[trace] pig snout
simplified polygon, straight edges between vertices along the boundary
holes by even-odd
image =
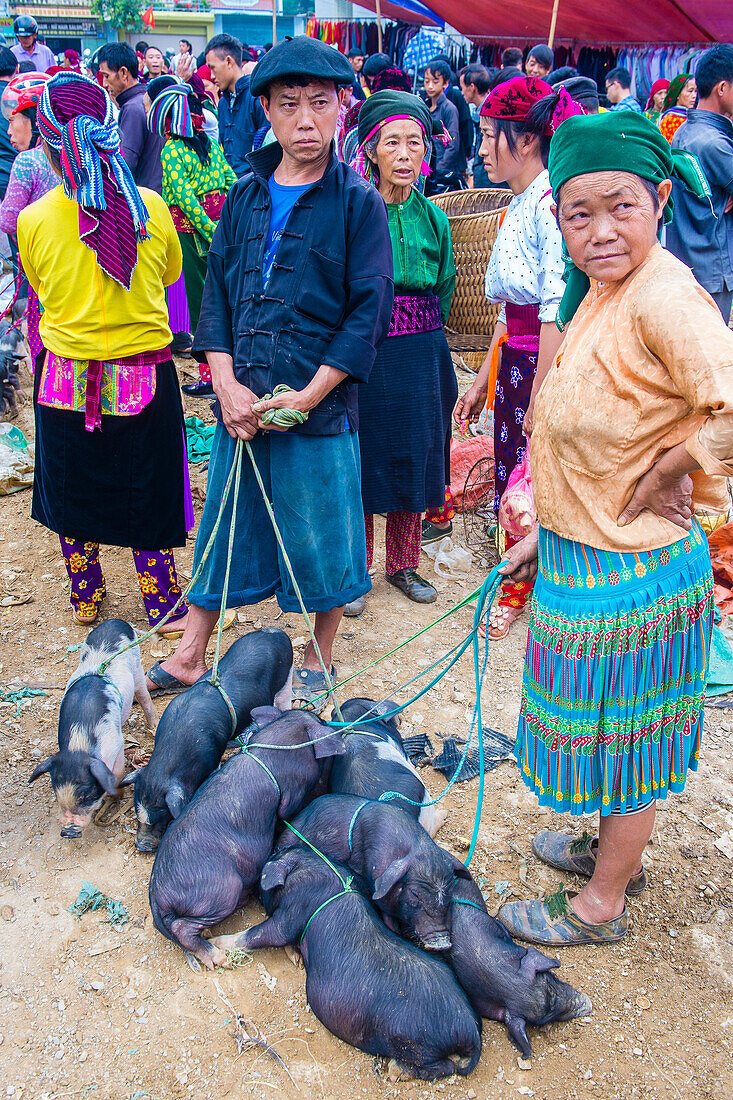
[[[60,833],[61,837],[69,839],[76,839],[82,836],[82,830],[80,826],[74,825],[69,825],[62,827]]]
[[[589,1015],[593,1009],[591,999],[585,994],[576,990],[567,983],[557,983],[564,987],[558,998],[559,1015],[555,1018],[560,1021],[564,1021],[582,1017]]]
[[[136,834],[135,846],[137,851],[147,853],[155,851],[159,845],[161,837],[149,829],[144,829],[139,826]]]
[[[452,945],[450,937],[447,931],[438,931],[427,933],[418,933],[420,939],[424,948],[429,951],[445,951],[450,949]]]
[[[60,814],[60,834],[63,838],[70,839],[77,839],[82,835],[82,831],[88,826],[91,820],[91,814],[80,814],[69,811],[65,811]]]

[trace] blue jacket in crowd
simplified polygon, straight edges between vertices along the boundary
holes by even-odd
[[[322,363],[343,370],[349,377],[336,386],[310,414],[306,422],[289,430],[303,434],[330,435],[358,428],[357,382],[367,382],[378,346],[388,329],[393,303],[393,255],[385,205],[379,192],[333,155],[323,176],[297,200],[285,225],[267,286],[263,289],[263,262],[270,224],[271,200],[267,182],[283,156],[279,144],[273,143],[249,155],[250,173],[235,184],[228,196],[208,254],[208,268],[194,350],[197,355],[212,350],[233,355],[235,378],[261,398],[283,382],[300,391],[311,381]]]
[[[267,120],[259,99],[252,96],[250,90],[250,76],[244,75],[236,81],[234,95],[229,91],[224,91],[219,99],[218,110],[219,140],[227,160],[237,175],[241,176],[250,169],[245,158],[252,150],[254,135]]]

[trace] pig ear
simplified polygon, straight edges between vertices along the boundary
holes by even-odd
[[[56,758],[57,756],[53,755],[42,762],[38,764],[28,779],[28,783],[31,784],[42,775],[51,771]]]
[[[141,772],[144,771],[147,766],[148,765],[135,769],[118,782],[120,788],[126,787],[134,785]]]
[[[171,814],[174,819],[178,817],[186,805],[184,793],[182,787],[177,783],[173,783],[166,794],[166,803]]]
[[[262,891],[268,891],[284,884],[292,868],[292,856],[287,853],[280,857],[267,862],[263,870],[260,881]]]
[[[513,1015],[507,1011],[504,1021],[507,1027],[508,1033],[512,1041],[522,1054],[523,1058],[527,1059],[531,1057],[532,1050],[530,1041],[527,1035],[526,1026],[526,1022],[524,1018]]]
[[[320,734],[314,731],[312,739],[315,742],[313,746],[315,759],[320,759],[340,755],[345,753],[345,748],[341,734],[336,732],[330,735],[324,735],[323,731],[325,727],[319,723]]]
[[[99,758],[91,757],[89,764],[90,770],[93,776],[108,794],[113,795],[117,792],[118,782],[116,777],[103,761]]]
[[[521,961],[520,966],[520,973],[527,976],[530,981],[534,980],[537,974],[547,972],[560,965],[559,960],[550,958],[546,956],[533,947],[529,947]]]
[[[471,881],[473,881],[472,876],[465,865],[450,853],[446,853],[450,859],[454,873],[456,878]]]
[[[282,712],[277,707],[271,706],[262,706],[251,709],[251,718],[257,725],[261,729],[265,727],[278,719],[282,716]]]
[[[372,896],[374,900],[380,900],[386,896],[389,892],[406,874],[410,864],[409,857],[406,856],[396,860],[386,868],[386,870],[375,880],[373,893]]]

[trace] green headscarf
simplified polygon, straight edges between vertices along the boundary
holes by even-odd
[[[662,108],[662,112],[677,105],[679,96],[686,83],[692,78],[692,74],[687,73],[679,75],[672,80],[665,96]]]
[[[700,198],[711,198],[710,187],[696,156],[671,147],[656,125],[642,115],[634,112],[622,111],[568,118],[558,129],[551,140],[548,166],[551,185],[556,202],[562,185],[573,177],[596,172],[628,172],[656,184],[674,177]],[[561,332],[573,316],[590,286],[588,277],[574,265],[566,253],[566,290],[558,311],[557,325]],[[671,197],[664,210],[664,222],[672,221],[673,205]]]
[[[420,97],[406,92],[390,89],[385,89],[372,94],[366,101],[359,112],[358,125],[358,139],[360,146],[380,123],[384,123],[389,118],[413,118],[419,123],[429,140],[433,130],[433,119],[428,106]]]

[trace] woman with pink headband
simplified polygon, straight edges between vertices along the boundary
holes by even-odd
[[[562,239],[553,211],[547,164],[552,134],[565,118],[585,111],[563,88],[556,92],[542,80],[520,76],[493,88],[480,110],[480,124],[483,137],[480,153],[492,183],[507,183],[514,195],[504,216],[486,273],[485,287],[488,300],[501,303],[501,311],[490,350],[475,382],[455,407],[456,421],[475,422],[484,408],[495,350],[501,348],[492,401],[494,408],[495,502],[496,513],[510,475],[525,456],[534,397],[563,339],[554,321],[565,289]],[[492,608],[488,628],[491,639],[506,637],[513,622],[520,617],[532,590],[532,583],[504,581],[501,595]],[[506,549],[516,540],[503,532]]]
[[[360,388],[359,403],[362,488],[369,568],[373,559],[373,513],[387,513],[386,544],[386,579],[416,603],[432,603],[437,597],[436,589],[417,574],[424,511],[442,504],[448,479],[451,412],[457,396],[457,383],[443,329],[456,283],[448,217],[413,186],[429,169],[426,162],[434,126],[428,107],[420,98],[402,91],[387,89],[372,94],[360,110],[358,125],[359,150],[354,167],[377,187],[386,204],[393,251],[395,298],[389,333],[380,346],[368,383]],[[347,606],[346,615],[359,615],[365,606],[363,597]]]

